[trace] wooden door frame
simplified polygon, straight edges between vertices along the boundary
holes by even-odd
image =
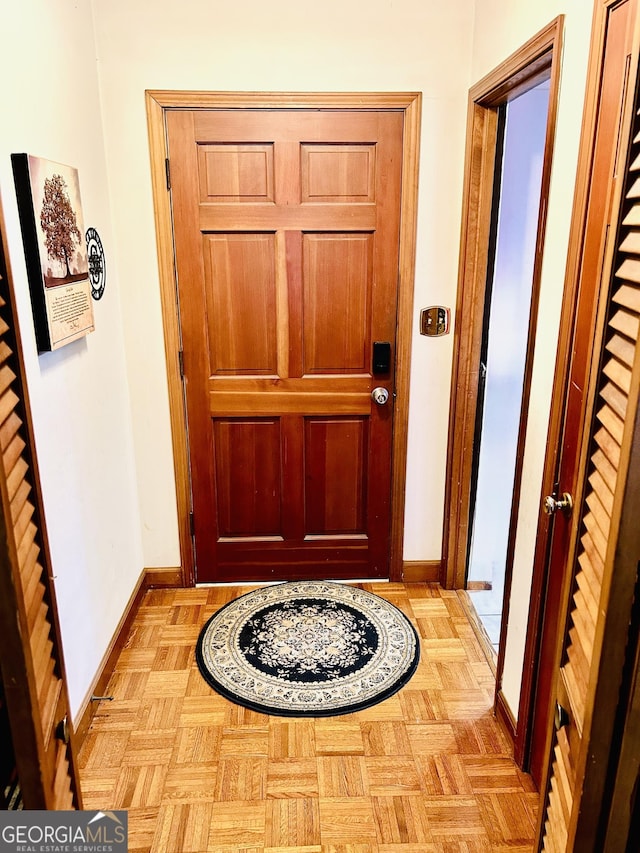
[[[521,489],[522,469],[532,374],[548,198],[559,89],[564,19],[562,14],[471,88],[469,98],[461,238],[452,377],[443,535],[441,583],[445,588],[464,589],[471,529],[471,496],[473,472],[473,455],[478,407],[479,375],[487,293],[487,282],[496,179],[495,170],[499,128],[498,108],[547,78],[551,81],[541,181],[541,196],[532,284],[531,303],[509,535],[507,545],[505,581],[500,642],[496,670],[496,706],[515,739],[516,722],[504,699],[501,689],[505,640],[515,547],[516,523]]]
[[[531,88],[550,71],[549,109],[542,174],[541,191],[544,207],[539,218],[533,281],[533,296],[527,355],[529,362],[532,349],[546,219],[546,201],[550,181],[551,161],[550,151],[555,131],[563,23],[565,17],[559,16],[500,65],[470,89],[469,98],[461,238],[450,408],[441,583],[445,588],[464,588],[469,537],[469,522],[472,464],[470,451],[473,445],[478,404],[478,388],[489,253],[489,238],[492,218],[499,106]],[[531,367],[526,370],[523,406],[524,411],[531,380]]]
[[[422,93],[307,93],[217,92],[146,90],[146,101],[161,299],[167,372],[183,586],[195,586],[194,548],[190,522],[191,494],[186,415],[180,364],[181,336],[179,324],[171,204],[167,166],[168,154],[165,127],[165,112],[174,109],[299,109],[390,110],[403,112],[403,161],[400,229],[395,380],[396,395],[392,452],[390,579],[395,582],[402,579],[409,392],[417,212],[418,164]]]

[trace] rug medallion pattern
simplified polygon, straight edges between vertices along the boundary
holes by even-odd
[[[408,682],[419,661],[419,644],[413,626],[399,609],[374,594],[345,585],[321,581],[282,583],[256,590],[232,601],[211,617],[202,630],[197,647],[197,660],[201,673],[213,688],[231,700],[252,709],[285,716],[329,716],[360,710],[388,698]]]

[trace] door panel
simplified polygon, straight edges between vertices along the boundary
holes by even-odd
[[[605,254],[604,240],[599,238],[600,262],[586,272],[594,278],[585,282],[591,299],[578,304],[578,316],[599,313],[607,322],[599,326],[591,319],[593,345],[586,337],[587,322],[578,328],[572,374],[581,369],[582,383],[574,382],[568,397],[567,418],[579,403],[586,407],[584,449],[581,454],[563,449],[559,473],[561,491],[570,487],[579,500],[571,524],[559,518],[554,524],[552,559],[569,561],[568,609],[561,630],[562,646],[554,680],[557,730],[551,744],[551,764],[545,807],[541,814],[541,844],[543,851],[602,850],[597,828],[605,797],[607,752],[611,739],[625,646],[618,633],[629,624],[629,611],[624,616],[611,590],[626,583],[618,538],[624,508],[626,483],[638,397],[638,361],[640,301],[640,249],[635,186],[640,122],[637,117],[629,138],[608,138],[609,169],[603,168],[598,178],[608,203],[611,233],[617,235],[613,258]],[[608,108],[618,120],[611,127],[619,133],[624,123],[624,87],[625,59],[631,54],[637,18],[637,4],[631,0],[609,6],[604,51],[603,94],[609,95]],[[585,366],[587,353],[598,367],[590,376]],[[623,196],[616,190],[616,150]],[[628,84],[630,94],[635,90],[635,72],[631,73]],[[587,247],[593,257],[593,236]],[[631,588],[635,584],[636,559]],[[628,155],[630,166],[623,169]],[[612,625],[616,636],[612,645]]]
[[[200,202],[273,202],[273,144],[235,145],[230,144],[218,145],[209,145],[203,144],[198,146]]]
[[[262,374],[275,375],[277,371],[277,330],[275,261],[276,257],[274,236],[270,234],[214,234],[204,236],[205,291],[210,370],[215,375]]]
[[[371,370],[373,341],[395,342],[403,115],[397,111],[301,110],[206,110],[167,112],[177,275],[183,350],[198,581],[317,577],[388,577],[389,566],[391,464],[394,370],[374,377]],[[390,391],[387,405],[372,403],[371,390],[378,384]]]
[[[372,254],[373,234],[305,234],[303,240],[303,296],[304,374],[323,373],[368,373],[371,354],[371,342],[369,338],[372,279]]]
[[[281,501],[282,461],[280,456],[281,438],[279,421],[274,419],[255,420],[227,419],[218,419],[213,422],[218,509],[219,532],[221,537],[237,537],[257,535],[282,536]],[[248,501],[246,495],[252,495],[254,500]]]
[[[305,534],[314,536],[347,535],[366,535],[366,464],[368,445],[367,418],[305,418],[305,504],[307,508],[305,524]]]

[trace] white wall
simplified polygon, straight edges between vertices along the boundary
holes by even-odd
[[[452,336],[434,341],[417,335],[418,308],[431,304],[455,305],[467,89],[561,11],[566,13],[565,52],[549,210],[529,432],[523,474],[527,487],[523,491],[503,689],[512,710],[517,710],[539,490],[577,154],[590,24],[590,5],[581,0],[514,0],[455,0],[450,4],[413,0],[327,0],[315,14],[297,0],[216,4],[206,0],[85,0],[21,0],[0,0],[3,26],[2,78],[3,120],[0,132],[0,182],[28,374],[73,710],[78,710],[142,567],[179,565],[175,494],[144,100],[144,89],[348,91],[419,90],[424,94],[407,485],[405,560],[432,560],[440,557]],[[79,167],[85,222],[100,230],[109,263],[106,295],[95,307],[96,333],[51,355],[36,355],[9,154],[21,150]]]
[[[581,0],[512,0],[507,4],[499,0],[477,0],[472,60],[472,74],[474,82],[480,79],[558,15],[565,14],[564,46],[561,83],[543,262],[537,332],[527,434],[522,473],[523,486],[520,503],[503,679],[503,693],[514,716],[518,710],[531,585],[533,560],[555,359],[581,123],[591,25],[592,4]]]
[[[419,307],[436,303],[455,305],[466,111],[474,0],[439,3],[416,0],[329,0],[313,8],[296,0],[246,0],[242,3],[213,3],[208,0],[158,0],[93,0],[110,181],[114,207],[114,226],[124,285],[122,297],[132,399],[146,566],[178,566],[179,560],[174,474],[172,459],[144,97],[144,89],[347,91],[416,90],[424,92],[415,316]],[[415,330],[413,348],[405,555],[410,561],[440,558],[452,336],[439,340],[421,338]]]
[[[95,58],[95,46],[90,5],[72,0],[0,0],[2,120],[0,126],[0,187],[28,379],[65,656],[72,714],[78,712],[143,567],[127,378],[125,369],[119,287],[106,173]],[[37,356],[10,158],[11,152],[24,152],[78,167],[85,225],[98,229],[107,255],[107,285],[102,301],[94,303],[96,332],[53,353]]]

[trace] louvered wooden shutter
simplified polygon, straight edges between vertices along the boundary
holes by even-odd
[[[599,715],[604,713],[603,705],[608,702],[611,727],[616,706],[618,681],[609,685],[609,697],[605,688],[607,667],[621,669],[629,617],[620,619],[621,608],[612,606],[612,588],[626,583],[623,603],[630,611],[639,554],[624,567],[617,549],[620,526],[625,513],[628,473],[637,414],[640,366],[640,117],[636,115],[624,188],[620,223],[607,308],[601,362],[595,384],[596,392],[588,455],[588,470],[577,545],[571,603],[557,694],[559,704],[569,711],[568,722],[556,734],[551,775],[544,820],[543,850],[559,852],[598,849],[596,835],[600,794],[596,796],[593,788],[603,786],[604,768],[600,767],[598,779],[593,772],[596,739],[606,742],[608,735],[599,725]],[[626,571],[629,578],[613,577]],[[604,642],[609,642],[607,653],[603,655]]]
[[[81,807],[71,743],[64,742],[62,720],[70,723],[61,647],[56,615],[54,593],[50,579],[50,567],[33,444],[28,421],[28,403],[13,303],[4,262],[4,248],[0,240],[0,496],[2,507],[0,518],[0,660],[21,792],[24,808],[65,809]]]

